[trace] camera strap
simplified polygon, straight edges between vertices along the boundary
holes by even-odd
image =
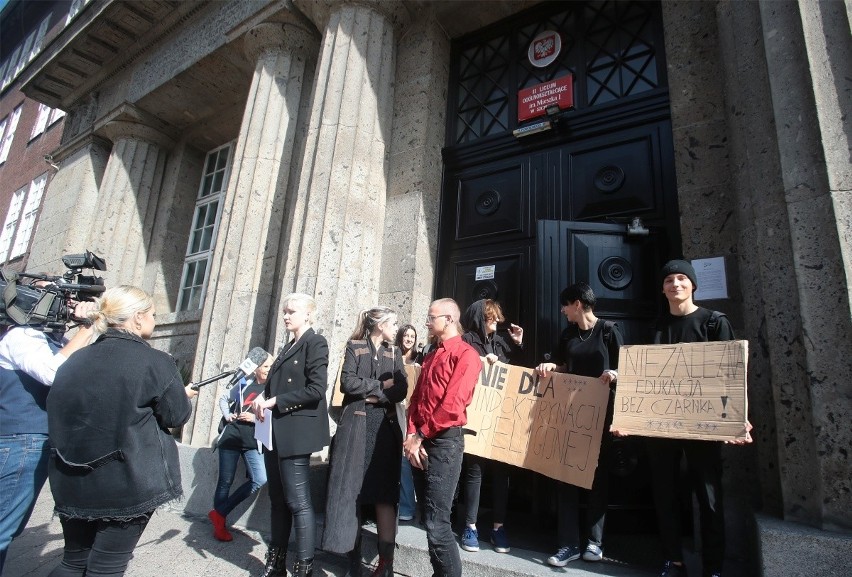
[[[4,272],[3,276],[7,282],[5,289],[3,291],[3,299],[5,307],[5,312],[8,317],[18,325],[30,325],[33,319],[40,323],[46,321],[56,295],[47,291],[43,292],[34,306],[29,311],[25,311],[20,307],[15,304],[18,297],[17,286],[19,277],[17,273],[11,272]]]

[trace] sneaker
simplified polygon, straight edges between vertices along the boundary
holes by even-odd
[[[493,550],[498,553],[508,553],[510,549],[505,529],[503,526],[492,530],[491,537],[491,542],[493,546]]]
[[[567,546],[559,549],[557,553],[547,559],[549,565],[558,567],[562,567],[571,561],[576,560],[580,558],[580,549],[576,546]]]
[[[687,573],[685,565],[677,565],[671,561],[666,561],[662,570],[659,577],[687,577]]]
[[[406,522],[412,521],[415,515],[411,514],[400,514],[398,517],[399,521]]]
[[[461,548],[470,552],[476,552],[480,550],[477,530],[469,527],[465,527],[462,539]]]
[[[596,562],[602,560],[603,556],[603,552],[601,547],[593,543],[589,543],[584,551],[582,556],[583,560],[591,562]]]

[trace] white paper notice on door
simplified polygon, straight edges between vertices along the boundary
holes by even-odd
[[[726,273],[724,257],[713,257],[704,259],[697,259],[690,261],[696,273],[698,289],[695,295],[695,300],[703,300],[724,299],[728,299]]]
[[[495,275],[495,265],[489,265],[485,266],[477,266],[475,274],[475,281],[487,280],[494,279]]]

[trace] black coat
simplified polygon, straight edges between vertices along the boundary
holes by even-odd
[[[365,456],[369,447],[377,447],[377,439],[367,439],[366,397],[375,395],[378,399],[377,407],[384,407],[391,426],[396,428],[393,446],[395,451],[386,455],[373,454],[371,459],[377,459],[389,478],[396,477],[398,497],[402,433],[396,417],[395,404],[405,399],[407,391],[407,377],[399,348],[381,345],[377,351],[369,340],[356,340],[347,343],[340,379],[341,389],[344,394],[342,412],[331,450],[326,505],[326,514],[322,544],[322,550],[340,553],[352,551],[359,531],[358,510],[365,473]],[[394,381],[393,386],[383,390],[382,381],[392,377]]]
[[[176,442],[167,428],[182,426],[190,417],[191,407],[174,360],[166,353],[154,349],[141,338],[127,332],[110,329],[93,344],[75,353],[58,370],[47,401],[49,434],[53,450],[49,463],[49,478],[57,513],[64,517],[90,519],[128,519],[148,513],[159,505],[182,496],[180,469]]]
[[[291,342],[284,346],[271,367],[265,391],[266,398],[276,397],[276,404],[272,409],[272,428],[274,445],[280,457],[307,455],[321,450],[328,445],[330,439],[326,395],[327,385],[328,347],[326,339],[309,328],[295,343]]]

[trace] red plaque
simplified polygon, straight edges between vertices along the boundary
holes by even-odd
[[[545,115],[547,108],[556,105],[561,110],[573,108],[573,75],[568,75],[528,88],[518,91],[518,121],[522,122],[534,118]]]

